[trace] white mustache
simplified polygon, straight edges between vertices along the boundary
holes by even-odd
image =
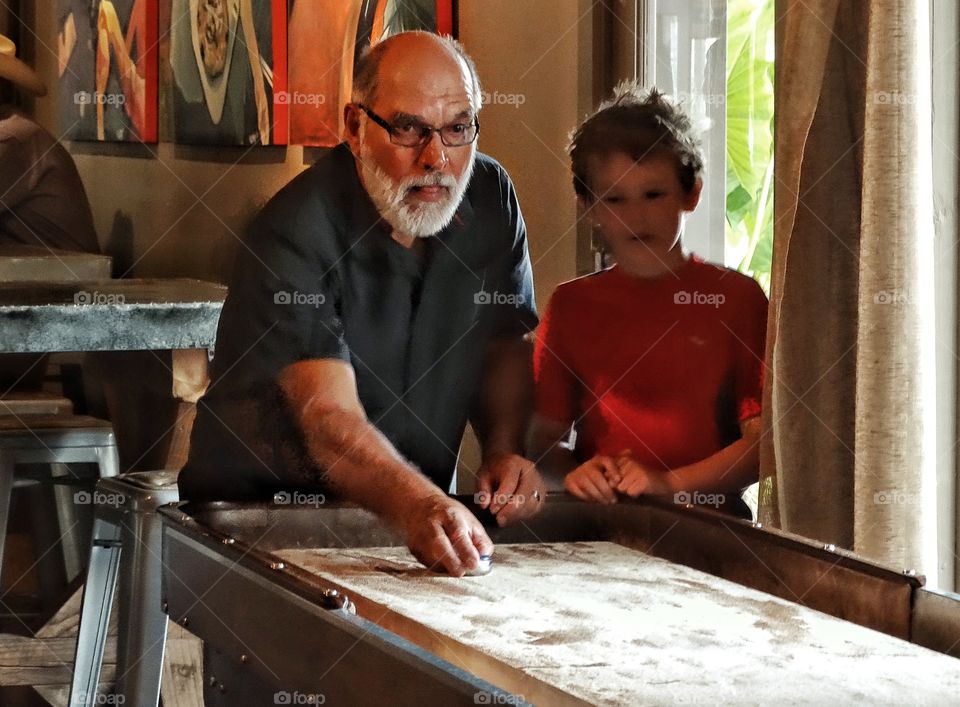
[[[413,177],[403,180],[400,186],[403,191],[406,192],[413,188],[422,187],[441,186],[449,189],[453,189],[457,186],[457,182],[452,176],[448,175],[437,174],[431,176]]]

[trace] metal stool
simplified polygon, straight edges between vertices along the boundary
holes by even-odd
[[[131,473],[100,481],[97,486],[94,525],[89,565],[83,596],[69,704],[75,706],[97,704],[97,691],[113,598],[119,574],[117,667],[116,695],[124,695],[124,704],[151,707],[158,704],[166,633],[167,618],[161,607],[161,522],[155,511],[159,506],[178,501],[177,471]]]
[[[67,465],[73,463],[97,463],[100,477],[116,476],[119,472],[118,454],[112,426],[108,421],[86,416],[64,415],[0,416],[0,565],[3,558],[3,550],[16,467],[23,464],[45,464],[51,467],[50,477],[55,481],[74,475]],[[82,543],[76,528],[77,521],[76,504],[82,500],[75,497],[71,487],[58,482],[54,484],[54,494],[61,535],[67,577],[71,578],[80,573]]]

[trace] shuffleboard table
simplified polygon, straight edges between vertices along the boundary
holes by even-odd
[[[602,507],[551,494],[539,516],[507,528],[487,527],[497,547],[487,576],[454,578],[428,571],[413,559],[397,536],[365,510],[305,496],[271,504],[185,503],[163,508],[164,611],[206,642],[208,704],[451,705],[502,704],[578,705],[693,704],[957,704],[960,695],[960,596],[930,592],[916,574],[871,563],[849,553],[707,510],[650,499]]]

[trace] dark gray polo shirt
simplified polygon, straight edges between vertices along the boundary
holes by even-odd
[[[283,368],[299,360],[334,358],[350,362],[356,373],[360,400],[369,419],[402,454],[445,490],[451,485],[464,426],[477,392],[485,350],[492,338],[520,336],[537,325],[525,228],[513,185],[500,164],[478,153],[474,174],[453,223],[438,236],[428,239],[424,257],[396,244],[360,183],[350,149],[340,144],[280,191],[256,218],[239,252],[220,323],[208,394],[199,403],[189,462],[180,475],[181,496],[193,500],[267,498],[280,489],[323,487],[321,473],[308,462],[302,438],[281,397],[275,378]]]

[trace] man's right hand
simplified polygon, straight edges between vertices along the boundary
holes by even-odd
[[[465,506],[438,491],[418,500],[405,516],[403,523],[407,545],[414,556],[427,567],[434,570],[444,570],[451,575],[458,577],[478,566],[480,555],[492,555],[494,546],[480,522]]]

